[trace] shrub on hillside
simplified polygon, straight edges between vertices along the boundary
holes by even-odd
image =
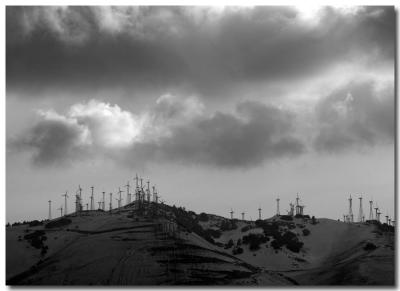
[[[237,226],[235,221],[232,221],[224,220],[222,221],[221,222],[220,229],[223,231],[227,231],[237,229]]]
[[[275,238],[280,237],[281,235],[279,231],[279,225],[276,223],[266,223],[262,225],[262,226],[264,233],[265,236],[271,236]]]
[[[176,218],[177,224],[185,229],[189,232],[193,232],[202,237],[206,240],[214,244],[215,244],[215,242],[210,233],[210,232],[204,230],[199,224],[195,216],[193,216],[192,212],[189,212],[185,211],[185,209],[181,207],[177,208],[172,206],[172,210]]]
[[[272,241],[271,242],[271,247],[272,247],[276,250],[281,248],[283,246],[282,241],[276,239]]]
[[[31,246],[35,248],[40,249],[44,246],[43,241],[44,241],[48,238],[45,236],[45,232],[41,230],[38,230],[24,236],[24,240],[25,239],[29,242]]]
[[[219,238],[221,235],[222,234],[220,230],[211,229],[207,229],[206,231],[205,229],[205,233],[215,238]]]
[[[233,255],[242,254],[243,252],[243,248],[239,247],[235,247],[232,251]]]
[[[266,237],[262,234],[254,234],[252,233],[245,236],[243,236],[242,240],[243,244],[247,244],[249,245],[249,249],[253,251],[259,249],[260,244],[265,243],[268,241],[268,238]]]
[[[29,226],[32,227],[38,226],[43,224],[43,222],[36,220],[32,220],[34,221],[29,222]]]
[[[309,230],[306,228],[305,227],[302,231],[302,232],[304,236],[308,236],[310,234],[310,230]]]
[[[231,238],[225,246],[225,249],[229,249],[229,248],[233,247],[234,244],[232,239]]]
[[[62,227],[68,225],[73,222],[69,219],[64,217],[53,221],[48,222],[45,226],[45,228],[51,228]]]
[[[259,219],[255,221],[255,225],[258,227],[262,227],[263,224],[268,223],[266,221],[260,220]]]
[[[364,250],[368,251],[373,250],[374,250],[378,247],[376,245],[370,242],[369,242],[364,246]]]
[[[224,247],[224,244],[221,242],[215,242],[215,245],[219,247]]]
[[[314,226],[317,222],[315,218],[315,216],[312,216],[311,220],[313,221],[311,222]]]
[[[294,252],[298,253],[302,247],[303,246],[303,242],[301,242],[297,240],[291,240],[286,244],[286,248],[292,251],[293,252]]]
[[[249,225],[247,225],[241,228],[241,232],[245,232],[251,229],[251,226]]]
[[[289,215],[281,215],[280,218],[282,220],[289,221],[293,221],[293,217]]]
[[[209,219],[208,215],[206,213],[202,212],[203,213],[200,213],[198,217],[199,221],[207,222]]]
[[[303,242],[299,241],[295,233],[291,232],[292,231],[288,231],[283,234],[284,235],[279,235],[275,236],[273,241],[271,243],[271,248],[272,246],[275,250],[279,249],[283,246],[287,246],[285,247],[293,252],[299,252],[303,245]]]

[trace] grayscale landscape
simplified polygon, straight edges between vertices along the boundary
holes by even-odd
[[[179,207],[143,200],[139,199],[125,206],[111,211],[95,210],[83,211],[44,222],[35,221],[22,225],[8,226],[7,231],[7,284],[12,285],[235,285],[258,286],[293,285],[394,285],[394,227],[373,220],[362,223],[350,223],[328,219],[316,219],[307,215],[275,215],[270,218],[254,221],[224,218],[220,216],[205,213],[197,214]]]
[[[5,11],[6,59],[6,215],[6,284],[12,286],[283,286],[395,286],[395,243],[397,220],[395,193],[396,125],[395,78],[397,14],[394,6],[251,6],[241,6],[7,6]]]

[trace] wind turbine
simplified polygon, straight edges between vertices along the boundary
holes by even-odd
[[[155,187],[155,185],[152,186],[153,196],[153,202],[157,202],[157,195]]]
[[[49,205],[49,209],[48,220],[51,220],[52,216],[51,218],[51,200],[48,201]]]
[[[79,209],[80,211],[83,210],[82,201],[82,189],[79,184],[78,188],[79,194]]]
[[[148,179],[147,184],[147,190],[146,188],[147,198],[148,202],[150,203],[150,182]]]
[[[119,195],[118,206],[119,209],[121,206],[122,197],[121,199],[121,193],[123,192],[125,192],[121,190],[119,186],[119,192],[118,190]]]
[[[129,180],[125,186],[127,189],[127,204],[130,204],[131,202],[131,195],[129,190],[130,188]]]
[[[66,190],[65,194],[60,195],[65,197],[65,207],[64,210],[65,208],[64,213],[66,216],[68,214],[67,211],[67,198],[69,198],[68,193],[67,195],[67,191]]]
[[[64,207],[60,206],[61,207],[56,210],[60,210],[61,214],[61,218],[63,215],[63,208]]]
[[[94,210],[94,186],[91,186],[91,190],[90,205],[90,210]]]
[[[136,176],[134,179],[136,182],[135,197],[135,201],[136,201],[139,199],[138,195],[139,197],[139,185],[138,183],[139,179],[137,173]]]

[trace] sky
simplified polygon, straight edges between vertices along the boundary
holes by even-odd
[[[101,200],[102,192],[115,193],[137,174],[155,185],[165,202],[198,212],[207,212],[229,217],[232,208],[238,218],[243,211],[247,219],[257,219],[259,206],[265,218],[276,213],[276,198],[280,197],[280,213],[285,214],[298,192],[307,214],[339,220],[348,212],[348,197],[353,196],[353,216],[358,219],[360,195],[364,198],[363,211],[368,218],[367,200],[373,200],[384,215],[394,216],[394,163],[395,121],[394,80],[396,24],[394,7],[388,6],[315,7],[269,6],[241,7],[195,7],[97,6],[63,7],[7,6],[6,11],[6,220],[10,222],[48,218],[48,200],[52,200],[52,216],[58,216],[65,191],[69,193],[68,212],[74,211],[74,196],[79,184],[83,189],[84,204],[88,202],[90,186],[94,186],[96,202]]]

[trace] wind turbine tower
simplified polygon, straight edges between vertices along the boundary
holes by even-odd
[[[231,208],[230,214],[231,216],[231,220],[233,220],[233,216],[234,212]]]
[[[152,187],[153,195],[153,202],[156,202],[157,200],[157,195],[154,184]]]
[[[119,195],[119,199],[117,199],[118,201],[118,208],[122,207],[121,206],[121,200],[122,202],[121,193],[123,192],[119,187],[119,192],[118,190]]]
[[[259,207],[258,211],[259,213],[259,220],[261,220],[261,210],[262,210],[260,206]]]
[[[349,222],[352,222],[350,223],[354,222],[352,208],[352,199],[351,194],[348,200],[349,200],[349,215],[348,213],[349,217]]]
[[[52,219],[51,214],[51,200],[49,200],[48,203],[49,203],[49,207],[48,220],[51,220]]]
[[[94,186],[91,186],[91,190],[90,205],[90,210],[94,210]]]
[[[244,220],[244,218],[245,212],[243,212],[241,213],[242,217],[242,220]]]
[[[278,198],[276,199],[277,203],[277,208],[276,215],[279,216],[280,214],[279,203],[280,199]]]
[[[130,186],[129,181],[128,181],[126,186],[127,190],[127,204],[130,204],[131,202],[131,197],[130,190],[129,192]]]
[[[121,207],[121,200],[117,198],[114,198],[117,200],[118,206],[118,210],[119,212],[119,208]]]
[[[102,192],[103,196],[102,206],[102,210],[105,211],[105,192]]]
[[[151,201],[150,196],[150,182],[148,179],[147,183],[147,187],[146,191],[147,195],[147,200],[150,204],[150,199]]]
[[[143,191],[144,193],[143,188],[143,178],[140,178],[140,182],[139,197],[139,201],[140,203],[143,202],[144,198]]]
[[[76,198],[75,205],[76,209],[75,207],[76,211],[76,214],[78,214],[80,210],[79,206],[80,208],[79,196],[80,195],[76,194]]]
[[[64,216],[63,215],[63,208],[61,205],[60,208],[57,209],[60,210],[61,216],[60,217]]]
[[[65,206],[64,214],[67,215],[68,214],[67,211],[67,199],[69,196],[68,197],[67,192],[66,190],[65,194],[61,195],[64,196],[65,200],[65,205],[64,208]]]
[[[373,201],[371,200],[369,201],[370,207],[369,216],[369,220],[373,220],[373,208],[372,204],[373,206]]]
[[[109,208],[110,212],[112,209],[112,193],[108,194],[110,195],[110,199]]]
[[[80,211],[84,210],[83,209],[83,207],[82,200],[83,202],[82,197],[82,190],[83,190],[80,186],[79,184],[79,190],[78,188],[79,192],[79,199],[80,203],[79,208],[80,206]]]
[[[139,194],[139,185],[138,183],[139,179],[137,173],[135,179],[136,183],[135,196],[135,200],[137,201],[139,197],[138,198]]]
[[[76,192],[76,212],[78,213],[83,210],[82,201],[82,189],[79,184],[78,189]]]
[[[363,222],[363,216],[364,218],[362,203],[362,196],[358,198],[360,202],[359,209],[359,213],[358,220],[359,222]]]
[[[378,209],[377,203],[375,209],[374,207],[375,211],[375,219],[378,220],[378,213],[379,207]]]

